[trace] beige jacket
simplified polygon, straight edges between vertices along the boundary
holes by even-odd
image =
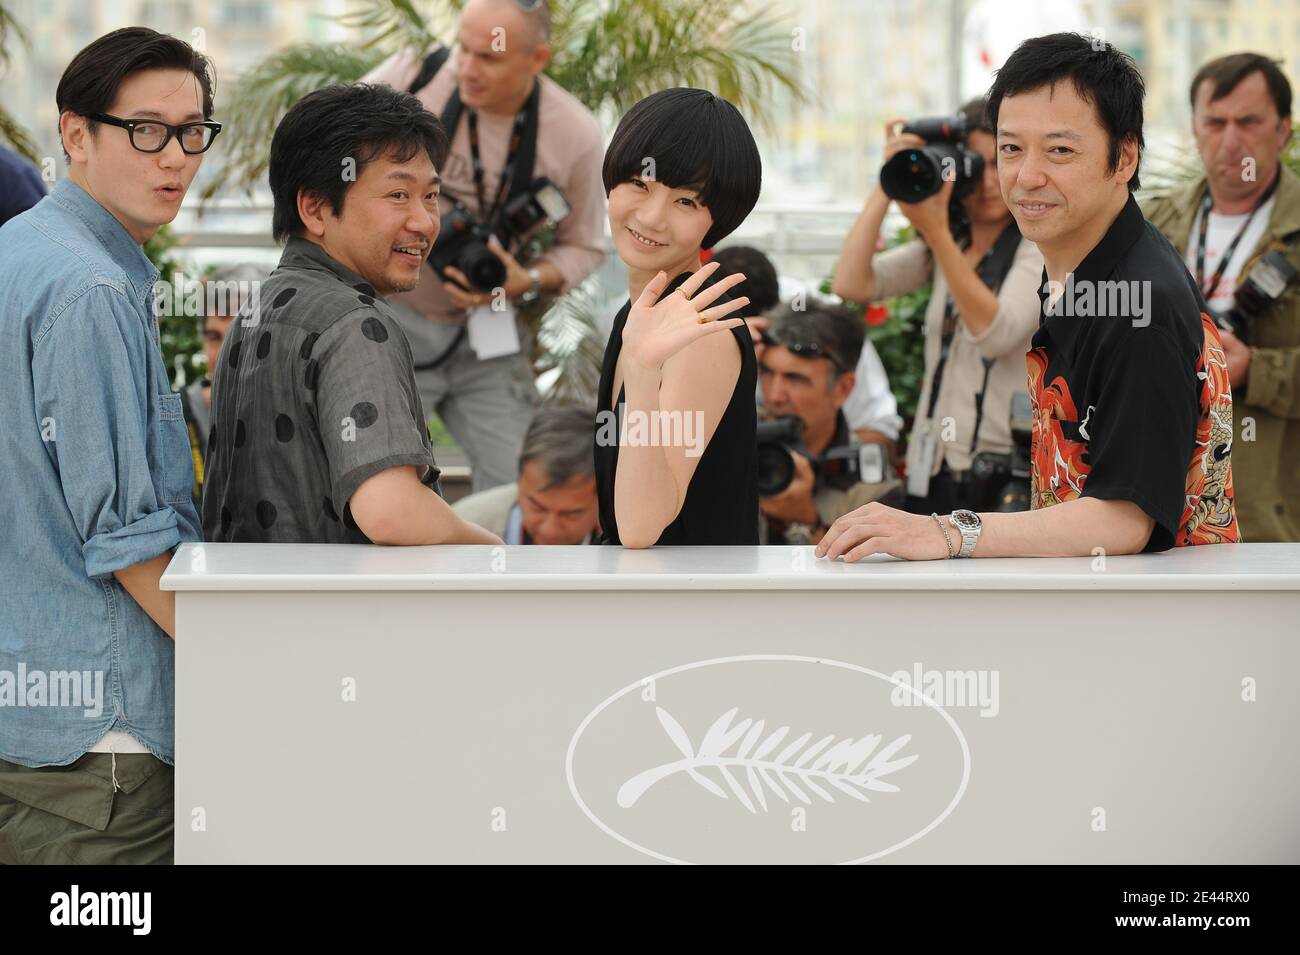
[[[1235,424],[1232,459],[1236,511],[1244,542],[1300,542],[1300,281],[1292,285],[1251,330],[1251,361],[1246,386],[1233,394]],[[1243,277],[1267,251],[1281,250],[1293,267],[1300,271],[1300,178],[1283,165],[1274,207],[1263,238],[1243,267]],[[1189,243],[1192,224],[1207,187],[1204,177],[1171,194],[1145,203],[1142,212],[1184,256]]]
[[[984,381],[983,357],[997,360],[991,371],[976,451],[1007,453],[1013,448],[1009,420],[1012,394],[1027,391],[1026,354],[1039,321],[1040,304],[1037,292],[1042,280],[1043,260],[1035,244],[1022,238],[999,294],[999,310],[992,324],[979,338],[970,334],[959,318],[942,380],[933,420],[937,449],[930,474],[936,474],[944,459],[952,471],[967,471],[971,461],[970,445],[975,422],[975,399]],[[872,257],[877,301],[898,296],[934,283],[925,316],[925,372],[908,452],[908,473],[914,471],[923,433],[932,426],[926,415],[940,351],[947,282],[924,243],[917,239]],[[944,420],[952,418],[952,440],[944,441]]]

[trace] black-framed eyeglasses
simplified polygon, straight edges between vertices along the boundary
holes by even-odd
[[[759,334],[764,345],[781,347],[785,348],[798,357],[806,359],[825,358],[831,362],[838,370],[843,371],[847,370],[834,354],[828,349],[816,342],[804,343],[791,343],[777,340],[765,330]]]
[[[154,153],[162,151],[175,135],[185,154],[193,155],[205,152],[210,146],[223,127],[221,123],[213,121],[199,121],[174,125],[155,120],[124,120],[107,114],[96,113],[88,115],[90,119],[127,130],[132,147],[141,152]]]

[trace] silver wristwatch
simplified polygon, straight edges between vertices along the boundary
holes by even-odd
[[[982,529],[982,524],[979,515],[969,510],[959,509],[952,512],[948,517],[949,524],[958,530],[961,535],[962,543],[958,557],[967,558],[971,557],[979,539]]]
[[[530,268],[527,271],[532,283],[531,287],[521,295],[519,300],[521,304],[528,304],[537,300],[540,296],[541,274],[537,268]]]

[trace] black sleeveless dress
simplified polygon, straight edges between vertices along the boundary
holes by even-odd
[[[751,335],[746,325],[730,330],[742,353],[740,373],[722,417],[693,474],[682,509],[657,540],[656,545],[755,545],[759,544],[756,439],[757,410],[755,400],[757,368]],[[604,445],[597,439],[593,447],[603,544],[620,544],[614,506],[615,478],[619,449],[617,441]],[[598,425],[616,408],[617,435],[622,433],[625,388],[621,388],[616,402],[611,401],[612,384],[622,344],[622,334],[631,306],[630,299],[617,314],[605,352],[597,397]],[[662,295],[673,293],[691,274],[687,271],[670,282]],[[730,300],[725,293],[712,306]]]

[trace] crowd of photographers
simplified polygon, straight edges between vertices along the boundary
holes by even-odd
[[[951,117],[887,123],[884,165],[842,247],[831,289],[843,301],[871,306],[928,286],[930,295],[923,322],[924,375],[908,433],[860,314],[780,278],[776,266],[758,249],[735,245],[715,251],[721,274],[744,273],[747,317],[759,363],[760,541],[814,544],[836,519],[873,500],[918,512],[1028,510],[1031,424],[1024,358],[1039,323],[1043,259],[1034,243],[1023,240],[996,182],[995,132],[987,125],[983,100],[976,98]],[[411,345],[423,407],[439,414],[470,459],[474,492],[456,504],[456,512],[515,543],[586,543],[600,540],[589,428],[578,427],[584,412],[542,403],[534,384],[525,314],[546,306],[601,263],[600,131],[584,108],[543,76],[545,25],[509,59],[476,56],[478,4],[465,11],[451,70],[447,48],[390,59],[370,77],[407,88],[451,124],[464,101],[477,105],[478,123],[460,126],[442,173],[443,196],[450,199],[429,263],[438,276],[393,301]],[[1300,541],[1300,348],[1300,194],[1300,181],[1279,159],[1290,131],[1291,87],[1272,59],[1239,53],[1204,65],[1190,87],[1193,129],[1206,174],[1144,207],[1146,214],[1183,253],[1221,330],[1240,410],[1234,453],[1242,536],[1251,541]],[[211,382],[203,378],[184,393],[199,486]],[[893,204],[916,231],[914,239],[882,252],[882,225]],[[213,368],[230,315],[205,318],[204,347]],[[484,194],[482,170],[489,161],[503,167],[491,202]],[[250,278],[251,271],[233,268],[213,279]],[[1243,160],[1251,160],[1258,174],[1243,179]],[[493,290],[505,290],[506,307],[492,303]],[[551,225],[540,244],[534,236],[541,222]],[[529,98],[537,76],[543,96]]]
[[[814,544],[836,519],[873,500],[917,512],[1024,510],[1029,503],[1030,406],[1023,359],[1039,323],[1042,259],[1034,243],[1022,239],[997,183],[994,134],[979,98],[949,118],[891,122],[886,125],[885,163],[846,239],[833,277],[832,292],[848,303],[875,304],[928,286],[931,292],[924,317],[924,376],[908,434],[860,314],[780,278],[776,266],[758,249],[735,245],[714,252],[722,274],[744,273],[747,317],[759,363],[760,541]],[[466,6],[454,60],[446,47],[393,57],[367,78],[414,92],[455,134],[442,171],[443,221],[428,264],[438,275],[391,300],[410,344],[423,408],[437,412],[470,460],[474,492],[455,505],[459,514],[514,543],[574,544],[599,541],[589,411],[543,404],[534,383],[525,316],[582,282],[602,261],[601,131],[587,109],[545,77],[547,20],[520,10],[529,40],[502,55],[486,55],[498,9],[489,1]],[[1205,64],[1190,87],[1194,132],[1206,174],[1144,207],[1148,217],[1182,251],[1220,326],[1242,419],[1233,445],[1241,527],[1247,541],[1300,541],[1296,502],[1300,490],[1300,294],[1300,181],[1279,159],[1290,130],[1291,86],[1272,60],[1240,53]],[[227,329],[244,302],[232,292],[224,313],[199,317],[208,374],[185,388],[182,397],[200,499],[211,414],[211,380]],[[915,239],[883,252],[880,231],[892,204],[915,229]],[[5,199],[19,211],[40,198],[39,177],[15,175]],[[209,279],[233,290],[267,278],[254,267],[234,265]],[[495,196],[484,195],[484,168],[500,166]],[[456,126],[457,113],[468,106],[476,122]],[[1242,178],[1244,159],[1254,160],[1256,178]]]
[[[858,312],[799,293],[782,300],[776,270],[759,250],[734,246],[716,252],[724,273],[742,272],[759,367],[760,539],[768,543],[815,543],[835,519],[873,500],[922,514],[955,510],[1012,511],[1030,508],[1031,403],[1026,389],[1025,356],[1040,319],[1043,260],[1034,243],[1023,240],[997,186],[994,130],[986,125],[983,100],[974,100],[950,118],[888,123],[884,166],[846,240],[834,275],[833,292],[846,301],[871,305],[927,286],[932,290],[924,322],[924,375],[918,404],[901,454],[897,405]],[[1280,159],[1290,133],[1291,87],[1273,60],[1254,54],[1235,54],[1205,64],[1190,85],[1193,131],[1206,173],[1170,195],[1147,202],[1143,211],[1185,257],[1220,331],[1239,409],[1234,440],[1237,498],[1243,540],[1300,541],[1300,180]],[[881,225],[892,202],[914,227],[916,239],[881,252]],[[548,509],[520,494],[518,510],[544,515]],[[582,526],[562,541],[577,544],[593,529]],[[572,450],[576,454],[588,436],[574,432]],[[458,507],[477,514],[474,496]]]
[[[55,91],[67,173],[51,189],[0,151],[0,404],[16,418],[5,445],[0,570],[7,577],[0,652],[68,672],[110,674],[113,710],[16,707],[0,725],[0,861],[164,861],[171,849],[175,601],[159,581],[180,542],[617,544],[651,546],[679,522],[698,461],[674,473],[690,448],[713,457],[689,530],[729,522],[727,543],[816,544],[818,557],[931,559],[960,557],[1159,551],[1187,544],[1300,540],[1300,180],[1281,159],[1291,134],[1291,86],[1272,60],[1245,52],[1205,63],[1188,90],[1204,175],[1138,211],[1143,86],[1132,60],[1064,33],[1025,41],[989,92],[948,118],[890,121],[880,177],[846,239],[832,283],[839,299],[870,305],[928,286],[921,394],[908,432],[859,312],[792,287],[758,249],[717,246],[751,211],[762,184],[759,152],[737,108],[703,89],[652,93],[624,116],[607,153],[595,117],[542,73],[549,56],[548,3],[469,0],[454,45],[390,59],[362,83],[332,85],[303,96],[278,123],[268,155],[274,235],[285,247],[274,274],[235,265],[210,278],[223,307],[204,294],[201,333],[209,374],[174,394],[158,343],[156,274],[142,247],[176,212],[223,124],[213,118],[212,64],[183,41],[137,26],[103,36],[73,58]],[[642,454],[643,443],[603,439],[602,411],[542,403],[530,365],[529,319],[600,265],[605,202],[631,282],[602,367],[601,401],[687,388],[722,402],[708,433],[682,431],[670,457]],[[1161,301],[1117,313],[1131,323],[1078,323],[1063,290],[1077,270],[1088,284],[1157,285]],[[452,506],[442,497],[425,411],[438,413],[471,459],[475,492]],[[881,226],[893,202],[916,230],[913,240],[882,250]],[[618,448],[634,477],[614,514]],[[686,429],[683,405],[651,408]],[[686,341],[703,346],[665,377]],[[710,382],[711,353],[733,362]],[[640,162],[666,158],[662,182]]]
[[[760,541],[814,544],[836,518],[874,500],[919,513],[1028,509],[1030,414],[1023,359],[1039,323],[1042,256],[1021,236],[997,186],[994,130],[988,127],[982,98],[949,117],[887,123],[884,165],[842,247],[831,289],[843,301],[873,305],[921,288],[931,289],[923,323],[924,376],[907,434],[885,371],[857,312],[794,288],[760,250],[733,245],[714,252],[723,275],[741,271],[759,370]],[[365,78],[412,92],[454,132],[440,176],[444,203],[440,232],[427,263],[437,275],[390,300],[409,342],[422,405],[439,416],[470,459],[473,491],[455,509],[513,542],[572,544],[599,540],[588,427],[578,427],[583,411],[544,405],[535,386],[527,317],[577,285],[603,262],[602,132],[589,111],[547,77],[549,23],[545,4],[516,10],[526,42],[495,51],[491,27],[502,17],[495,0],[468,4],[458,26],[456,55],[447,47],[392,57]],[[1241,527],[1247,541],[1300,540],[1295,502],[1300,491],[1300,293],[1300,183],[1280,159],[1290,132],[1291,88],[1275,61],[1243,52],[1202,66],[1188,91],[1204,175],[1144,207],[1145,214],[1183,253],[1221,330],[1241,417],[1233,446]],[[211,381],[226,332],[245,301],[232,291],[223,311],[199,316],[208,372],[181,393],[200,502],[211,417]],[[13,173],[1,198],[5,219],[36,203],[44,192],[40,177],[6,150],[0,159]],[[915,229],[915,239],[882,252],[881,229],[892,204]],[[267,279],[250,265],[218,269],[209,281],[234,290]],[[497,188],[485,194],[485,169]]]

